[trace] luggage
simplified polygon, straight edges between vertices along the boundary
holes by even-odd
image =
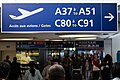
[[[80,69],[73,69],[72,72],[72,80],[82,80],[82,75],[79,73],[81,73]]]

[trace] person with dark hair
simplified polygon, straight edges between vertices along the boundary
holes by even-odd
[[[10,67],[11,65],[11,61],[8,59],[11,58],[7,55],[5,60],[4,61],[8,63],[9,63]]]
[[[11,69],[10,76],[10,80],[18,80],[19,75],[21,75],[20,68],[20,63],[17,62],[17,58],[15,57],[14,56],[13,61],[11,64]]]
[[[113,64],[112,68],[112,72],[113,80],[120,80],[120,63],[118,62],[117,62]]]
[[[8,63],[8,64],[10,67],[9,74],[11,70],[11,61],[8,59],[10,58],[7,54],[6,59],[4,59],[4,62]],[[10,79],[10,75],[8,75],[8,79]]]
[[[112,63],[112,58],[108,53],[103,60],[101,64],[101,74],[102,80],[110,80],[111,78],[111,70],[113,62]]]
[[[86,79],[85,78],[85,63],[86,61],[84,53],[82,51],[81,56],[81,64],[82,74],[82,78]]]
[[[48,76],[49,74],[48,80],[65,80],[65,72],[64,68],[60,65],[59,64],[55,64],[51,66],[48,71]]]
[[[40,71],[35,68],[35,62],[34,61],[30,61],[29,63],[30,69],[25,72],[25,80],[42,80],[42,76],[40,72]]]
[[[71,80],[71,64],[72,62],[69,56],[67,54],[67,57],[66,55],[64,59],[63,57],[62,65],[65,70],[65,76],[66,74],[65,79],[66,80]]]

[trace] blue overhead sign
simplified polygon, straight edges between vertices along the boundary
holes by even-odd
[[[117,4],[115,3],[75,3],[3,3],[2,6],[2,27],[1,31],[4,32],[86,32],[86,31],[90,32],[97,31],[101,32],[108,31],[117,31]]]

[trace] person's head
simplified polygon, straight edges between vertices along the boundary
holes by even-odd
[[[58,60],[57,59],[53,59],[52,61],[51,59],[51,65],[58,64]]]
[[[112,69],[112,74],[113,78],[118,77],[120,78],[120,63],[118,62],[117,62],[113,64]]]
[[[94,59],[97,59],[97,55],[95,53],[94,55]]]
[[[112,57],[108,54],[105,56],[105,60],[111,62],[112,62]]]
[[[25,53],[25,56],[28,57],[28,53]]]
[[[7,54],[6,59],[7,60],[9,60],[9,56]]]
[[[35,62],[34,61],[30,61],[29,63],[29,67],[32,68],[35,66]]]
[[[15,57],[13,57],[13,61],[17,61],[17,58]]]
[[[49,76],[49,80],[65,80],[65,72],[64,68],[60,65],[58,64],[54,64],[56,65],[51,66],[48,71]]]

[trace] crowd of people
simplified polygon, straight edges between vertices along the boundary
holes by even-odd
[[[58,58],[57,56],[56,60],[54,57],[52,60],[54,62],[58,62],[58,64],[62,65],[65,70],[65,80],[75,80],[74,75],[74,70],[80,70],[80,71],[76,73],[81,75],[75,77],[80,77],[76,79],[81,80],[110,80],[116,77],[113,76],[113,65],[116,63],[113,63],[112,58],[109,54],[105,55],[105,57],[104,58],[97,55],[98,54],[91,55],[93,54],[83,54],[83,52],[80,56],[80,54],[74,54],[71,56],[67,55],[63,58]],[[45,78],[44,80],[48,80],[48,77],[46,78],[45,73],[46,70],[46,74],[50,66],[50,64],[49,64],[44,68],[42,76],[43,75],[44,75],[43,78]],[[117,75],[120,75],[120,71],[118,69],[119,74]]]
[[[22,77],[21,75],[20,68],[20,63],[17,62],[17,58],[15,57],[14,56],[12,63],[9,59],[9,56],[6,56],[6,59],[4,61],[0,62],[0,78],[4,78],[6,80],[18,80],[19,76],[21,79],[22,80],[77,80],[73,78],[74,74],[73,71],[77,69],[81,71],[77,74],[81,74],[80,75],[75,77],[80,77],[77,79],[82,80],[120,80],[120,63],[116,62],[117,63],[113,63],[112,58],[108,53],[104,58],[99,58],[95,53],[94,55],[88,54],[87,55],[81,54],[82,55],[77,54],[73,54],[71,57],[68,55],[67,55],[63,58],[51,58],[51,60],[49,60],[48,59],[47,64],[41,72],[36,68],[35,67],[35,63],[34,61],[30,61],[29,63],[29,67],[30,67],[25,73]]]
[[[7,80],[18,80],[18,77],[21,76],[20,65],[21,64],[17,62],[17,58],[15,57],[13,57],[13,61],[11,62],[9,59],[9,55],[8,57],[7,55],[5,60],[0,62],[0,78]]]

